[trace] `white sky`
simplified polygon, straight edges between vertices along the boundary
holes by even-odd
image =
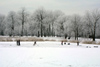
[[[95,9],[100,8],[100,0],[0,0],[0,14],[5,14],[5,15],[9,13],[7,12],[13,11],[17,11],[15,12],[19,11],[22,7],[24,7],[28,10],[26,11],[32,12],[37,9],[41,7],[45,8],[47,10],[52,10],[52,11],[56,10],[60,10],[66,14],[69,15],[76,14],[80,14],[80,15],[84,14],[86,10],[91,10]]]

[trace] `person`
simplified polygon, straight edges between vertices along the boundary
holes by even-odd
[[[20,40],[17,40],[17,45],[20,46]]]
[[[63,41],[61,41],[61,45],[63,45]]]
[[[66,45],[66,42],[63,43]]]
[[[77,41],[77,46],[79,46],[79,41]]]
[[[20,39],[19,41],[19,47],[20,45]]]
[[[36,45],[36,41],[34,41],[34,45]]]

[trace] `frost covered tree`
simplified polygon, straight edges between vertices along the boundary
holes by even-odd
[[[75,41],[77,39],[78,41],[78,38],[80,31],[82,25],[81,24],[81,17],[78,15],[76,14],[72,16],[71,19],[71,28],[75,35]]]
[[[60,19],[59,17],[64,15],[64,13],[62,11],[58,10],[56,11],[54,11],[52,15],[51,21],[52,31],[52,36],[54,36],[56,30],[55,29],[55,28],[57,25],[56,21]],[[59,23],[58,22],[58,24],[59,24]]]
[[[81,16],[76,14],[71,16],[69,16],[67,17],[63,12],[58,10],[54,11],[44,10],[46,9],[40,8],[38,9],[32,14],[28,12],[27,12],[25,8],[23,8],[17,13],[16,13],[13,11],[12,11],[5,17],[4,15],[0,15],[0,35],[11,35],[9,36],[21,35],[21,36],[25,35],[28,36],[26,35],[39,36],[37,37],[42,36],[40,37],[45,36],[53,36],[57,35],[64,36],[64,35],[66,36],[65,39],[68,35],[69,37],[74,35],[77,40],[79,36],[84,37],[82,36],[87,37],[92,36],[94,42],[95,40],[95,36],[97,36],[96,31],[100,29],[100,10],[95,10],[91,12],[88,11],[84,17],[84,18]],[[97,31],[98,35],[99,37],[99,34]]]
[[[43,29],[44,25],[43,27],[44,23],[44,20],[46,15],[46,11],[42,8],[37,9],[34,13],[33,16],[34,21],[37,22],[40,29],[40,30],[37,31],[40,32],[41,38],[43,35]]]
[[[21,22],[22,27],[21,36],[23,36],[24,32],[24,28],[25,30],[24,26],[25,22],[27,22],[29,14],[27,12],[25,8],[22,8],[19,12],[19,13],[18,17],[20,22]]]
[[[51,26],[52,22],[53,12],[51,11],[46,11],[46,16],[44,20],[45,32],[45,36],[51,36],[52,34],[51,28],[53,27],[51,27],[52,25]]]
[[[5,16],[0,14],[0,35],[4,35],[5,27],[5,22],[4,19],[5,21]]]
[[[91,12],[88,11],[85,16],[86,22],[86,26],[88,30],[89,33],[88,33],[92,38],[94,42],[95,40],[96,31],[98,27],[97,25],[100,19],[100,10],[96,9],[97,10],[94,10]]]
[[[64,15],[61,16],[60,15],[56,21],[56,25],[57,29],[56,27],[57,33],[57,35],[62,36],[66,35],[65,28],[66,24],[65,24],[67,20],[67,17]]]
[[[9,35],[12,36],[16,35],[15,34],[14,32],[16,19],[16,13],[14,11],[10,11],[7,17],[8,27],[9,27],[8,30],[10,31]]]
[[[33,20],[31,20],[29,24],[29,28],[30,32],[29,30],[31,36],[38,36],[39,38],[40,34],[39,29],[39,24]]]

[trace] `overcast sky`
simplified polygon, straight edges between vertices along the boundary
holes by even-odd
[[[52,10],[52,11],[56,10],[60,10],[66,14],[69,15],[76,14],[80,14],[80,15],[84,14],[86,10],[91,10],[95,9],[100,8],[100,0],[0,0],[0,14],[6,14],[4,15],[8,14],[9,11],[17,11],[15,12],[19,11],[22,7],[24,7],[28,10],[26,11],[32,12],[37,9],[41,7],[45,8],[47,10]]]

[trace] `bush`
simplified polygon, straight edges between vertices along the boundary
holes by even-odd
[[[84,41],[81,43],[86,44],[96,44],[96,42],[92,41]]]
[[[14,41],[12,40],[17,41],[17,40],[24,41],[44,41],[44,40],[39,38],[33,37],[0,37],[0,41]]]
[[[67,42],[76,43],[79,41],[75,40],[70,40]]]
[[[35,41],[45,41],[42,39],[35,39]]]
[[[65,38],[64,40],[60,40],[60,41],[67,42],[67,40]]]
[[[51,41],[57,41],[55,40],[48,40]]]
[[[100,42],[96,43],[99,45],[100,45]]]
[[[43,41],[57,41],[55,40],[51,39],[53,40],[46,39]]]

